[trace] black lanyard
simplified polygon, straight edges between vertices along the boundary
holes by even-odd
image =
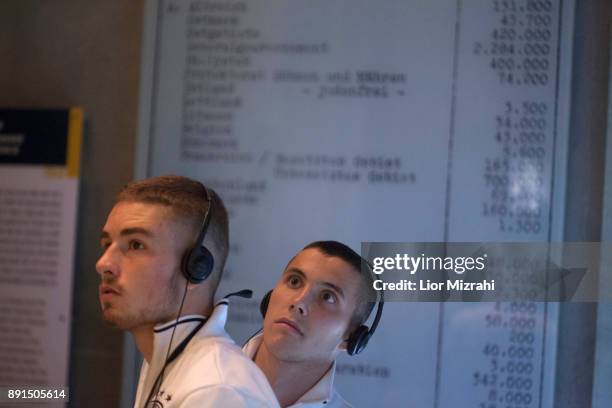
[[[203,327],[207,320],[205,320],[199,323],[195,329],[191,331],[187,337],[177,346],[168,358],[165,363],[157,377],[145,402],[145,408],[151,403],[155,402],[151,400],[158,383],[162,377],[166,367],[170,364],[183,352],[187,345],[199,330]]]

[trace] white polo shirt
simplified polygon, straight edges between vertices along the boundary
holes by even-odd
[[[310,389],[304,394],[293,404],[285,408],[353,408],[350,404],[341,397],[334,387],[334,379],[336,363],[335,360],[331,367],[321,379]],[[252,361],[263,340],[263,333],[259,333],[251,338],[243,347],[243,351]]]
[[[184,316],[179,319],[172,342],[173,350],[203,322],[206,322],[194,335],[180,355],[171,363],[165,369],[161,386],[152,400],[154,402],[147,407],[146,400],[165,362],[169,343],[176,320],[156,326],[154,330],[154,347],[151,364],[143,361],[134,408],[190,408],[235,407],[280,408],[274,393],[262,371],[249,359],[244,355],[227,334],[224,328],[227,317],[228,300],[223,300],[218,303],[209,319],[199,315]]]

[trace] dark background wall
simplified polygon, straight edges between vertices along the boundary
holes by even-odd
[[[71,407],[113,407],[120,404],[123,334],[105,327],[100,318],[97,294],[98,277],[94,268],[98,253],[99,232],[118,189],[133,177],[133,163],[136,134],[142,24],[144,0],[55,0],[51,1],[29,0],[1,0],[0,8],[0,107],[54,107],[83,106],[87,121],[83,145],[74,284],[70,373]]]
[[[564,240],[571,242],[601,242],[606,140],[611,33],[612,2],[597,0],[577,0],[575,11],[575,30],[573,38],[572,92],[569,148],[567,174]],[[597,303],[561,303],[560,310],[555,393],[555,408],[576,408],[592,406],[597,324]]]

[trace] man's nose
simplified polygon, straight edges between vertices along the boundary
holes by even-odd
[[[96,263],[96,270],[99,275],[103,278],[106,276],[111,277],[118,277],[119,273],[119,268],[118,263],[116,257],[115,250],[112,245],[107,247]]]
[[[309,311],[310,304],[312,300],[312,295],[311,291],[308,287],[304,287],[300,292],[296,294],[296,296],[293,300],[289,307],[290,311],[294,312],[302,316],[307,316]]]

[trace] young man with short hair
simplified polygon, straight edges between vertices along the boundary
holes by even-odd
[[[333,384],[336,358],[341,351],[351,347],[349,338],[367,319],[373,308],[376,295],[372,287],[372,276],[368,273],[362,273],[362,258],[347,246],[335,241],[318,241],[308,245],[289,262],[276,286],[261,304],[264,320],[262,332],[248,341],[243,350],[261,369],[268,379],[282,407],[351,407],[336,391]],[[380,303],[377,312],[377,318],[382,310]],[[351,352],[358,353],[353,343]],[[372,333],[365,332],[367,337]]]
[[[227,211],[217,194],[196,181],[181,176],[163,176],[130,183],[121,191],[103,229],[100,242],[103,252],[95,267],[101,278],[99,296],[104,320],[116,327],[130,331],[144,359],[134,407],[279,407],[274,394],[262,373],[241,351],[223,331],[227,314],[227,300],[213,307],[213,298],[224,267],[228,251],[228,224]]]

